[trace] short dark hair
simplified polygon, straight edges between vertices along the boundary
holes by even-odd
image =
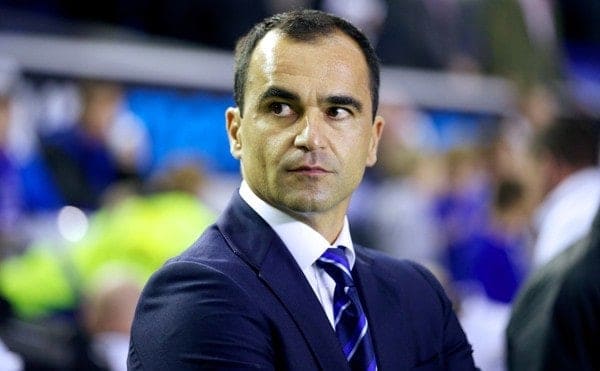
[[[534,140],[534,151],[539,154],[546,152],[558,160],[577,168],[597,165],[599,161],[600,133],[600,125],[598,121],[587,118],[562,118],[546,127],[542,128]]]
[[[304,9],[291,11],[275,15],[257,24],[244,36],[237,42],[235,53],[234,99],[242,115],[244,107],[244,95],[249,65],[252,54],[258,43],[269,31],[276,29],[282,31],[284,35],[296,40],[308,42],[330,34],[338,30],[353,39],[359,46],[366,60],[369,71],[373,119],[377,111],[379,96],[379,62],[374,50],[367,38],[360,30],[344,19],[318,10]]]

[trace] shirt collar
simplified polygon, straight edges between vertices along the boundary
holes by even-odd
[[[544,223],[549,214],[557,207],[557,205],[569,195],[578,194],[583,194],[583,192],[595,192],[597,186],[600,182],[600,169],[597,167],[587,167],[577,171],[561,181],[548,195],[537,209],[534,216],[534,222],[538,229],[539,230]]]
[[[300,267],[303,271],[315,263],[316,260],[324,253],[326,249],[332,247],[323,236],[311,227],[304,223],[297,220],[280,210],[270,205],[255,194],[244,179],[240,185],[239,193],[242,199],[262,218],[263,218],[282,240]],[[354,266],[355,258],[355,253],[349,229],[348,217],[344,217],[344,223],[341,231],[333,246],[343,246],[351,268]]]

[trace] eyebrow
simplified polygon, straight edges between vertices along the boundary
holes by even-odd
[[[356,99],[350,96],[344,95],[333,95],[335,96],[330,96],[326,98],[325,97],[325,102],[334,105],[347,106],[351,106],[355,108],[358,112],[362,112],[363,106],[361,102],[360,102]]]
[[[284,99],[290,101],[299,101],[300,97],[299,95],[281,87],[274,86],[269,88],[261,94],[259,102],[273,98],[277,98]],[[358,112],[362,112],[363,108],[363,104],[352,96],[344,95],[333,95],[325,98],[322,100],[325,102],[332,105],[347,106],[351,106],[355,108]]]
[[[263,101],[272,98],[280,98],[291,101],[296,101],[300,100],[299,95],[285,89],[277,87],[269,87],[266,91],[261,94],[259,101]]]

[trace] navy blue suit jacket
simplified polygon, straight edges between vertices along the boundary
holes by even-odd
[[[149,280],[140,298],[132,328],[128,368],[132,370],[223,370],[238,369],[293,370],[349,370],[337,338],[315,294],[288,250],[273,230],[236,194],[220,219],[201,236],[198,241],[180,256],[169,261]],[[367,316],[380,370],[474,370],[471,348],[440,285],[429,272],[414,263],[397,260],[356,245],[356,260],[353,273]]]

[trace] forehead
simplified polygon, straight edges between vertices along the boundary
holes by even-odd
[[[354,95],[370,97],[370,85],[369,72],[365,57],[357,43],[348,36],[338,30],[327,35],[319,36],[313,40],[305,41],[292,39],[278,30],[272,30],[267,33],[256,46],[251,58],[248,73],[248,88],[258,88],[263,85],[280,84],[288,84],[290,88],[310,88],[325,93],[353,93]]]

